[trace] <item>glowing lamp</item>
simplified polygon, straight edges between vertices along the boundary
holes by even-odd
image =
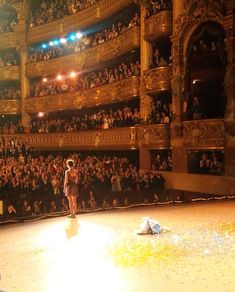
[[[71,78],[75,78],[76,77],[76,73],[75,72],[71,72],[70,75]]]
[[[44,115],[44,113],[43,112],[39,112],[38,115],[38,117],[43,117]]]
[[[48,80],[48,79],[44,77],[42,81],[45,82],[49,81]]]
[[[77,31],[76,36],[79,40],[80,39],[82,38],[82,33],[78,32]]]
[[[60,41],[60,43],[65,44],[67,42],[66,38],[61,38]]]
[[[59,73],[57,76],[57,80],[62,80],[62,77]]]

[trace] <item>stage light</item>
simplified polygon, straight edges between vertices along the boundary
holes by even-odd
[[[39,112],[38,115],[38,117],[43,117],[44,115],[44,113],[43,112]]]
[[[48,46],[45,44],[43,44],[42,47],[44,49]]]
[[[58,40],[54,40],[54,45],[58,45],[59,43],[59,41]]]
[[[2,119],[3,118],[6,116],[2,115]]]
[[[73,42],[76,38],[76,35],[72,34],[71,36],[70,34],[70,38]]]
[[[58,80],[62,80],[63,77],[59,74],[58,74],[56,79]]]
[[[45,82],[49,81],[48,80],[48,79],[44,77],[42,81]]]
[[[82,33],[78,32],[77,31],[76,36],[79,40],[80,39],[82,38]]]
[[[51,40],[49,43],[50,46],[53,46],[54,44],[53,40],[52,42]]]
[[[76,77],[76,73],[75,72],[71,72],[70,75],[71,78],[75,78]]]
[[[67,41],[67,39],[65,38],[61,38],[60,41],[60,43],[65,44]]]

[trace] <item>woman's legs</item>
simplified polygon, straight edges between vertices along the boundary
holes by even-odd
[[[72,204],[72,215],[75,215],[77,211],[77,197],[75,196],[71,196]]]

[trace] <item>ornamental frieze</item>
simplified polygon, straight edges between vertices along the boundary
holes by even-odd
[[[203,148],[208,147],[224,147],[225,140],[224,129],[224,120],[222,119],[216,119],[214,120],[207,120],[193,121],[183,122],[183,143],[185,147]]]
[[[113,58],[128,52],[135,48],[140,47],[140,31],[139,27],[134,27],[120,35],[104,43],[97,46],[78,53],[73,54],[53,59],[47,61],[43,61],[32,63],[26,63],[26,73],[27,77],[32,78],[40,76],[57,74],[59,72],[63,72],[66,67],[66,71],[73,70],[76,68],[76,70],[81,70],[104,62],[113,59]]]
[[[13,48],[16,48],[17,46],[17,36],[15,32],[9,32],[5,33],[1,33],[0,36],[0,50],[5,50]]]
[[[143,126],[139,128],[138,137],[138,143],[140,147],[149,148],[165,148],[169,149],[170,147],[170,129],[169,124],[157,124],[153,125]]]
[[[0,103],[0,113],[1,115],[6,114],[20,114],[21,110],[21,104],[20,100],[1,100]]]
[[[80,150],[87,149],[85,150],[110,149],[137,149],[138,147],[153,148],[170,148],[170,142],[169,125],[160,124],[162,125],[141,126],[137,127],[120,128],[101,130],[95,130],[85,131],[44,134],[45,133],[35,134],[27,134],[5,135],[4,136],[5,141],[10,140],[15,137],[22,141],[26,141],[30,146],[39,149],[73,149]],[[148,144],[143,136],[143,135],[147,136],[147,132],[149,136],[147,140]]]
[[[4,67],[0,67],[0,81],[15,80],[20,80],[20,67],[18,66],[2,66]]]
[[[102,0],[84,9],[79,12],[74,14],[52,22],[30,28],[27,35],[27,41],[31,44],[40,42],[51,38],[60,36],[62,34],[67,34],[72,31],[77,30],[81,30],[88,27],[101,22],[117,12],[128,6],[132,3],[132,0]]]
[[[115,83],[100,87],[74,92],[70,92],[62,94],[50,96],[28,98],[25,107],[25,111],[29,113],[47,112],[51,112],[59,110],[63,110],[86,107],[93,107],[97,106],[101,104],[109,104],[129,100],[134,97],[139,96],[139,76],[134,76]]]
[[[173,22],[172,15],[172,11],[162,11],[160,12],[155,14],[145,20],[144,25],[144,39],[147,41],[151,42],[156,41],[159,37],[171,35],[172,31],[172,20]]]
[[[144,72],[144,76],[145,92],[148,93],[156,93],[163,90],[171,90],[171,76],[170,67],[158,67]]]
[[[219,18],[224,16],[225,12],[224,1],[218,0],[184,0],[184,10],[185,12],[177,17],[175,21],[176,27],[176,29],[178,32],[182,30],[184,26],[188,25],[197,21],[199,22],[208,20],[210,18],[219,17]]]

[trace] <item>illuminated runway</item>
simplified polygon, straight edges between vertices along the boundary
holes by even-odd
[[[0,291],[13,292],[60,292],[70,291],[149,292],[173,291],[188,292],[231,292],[235,291],[235,202],[209,202],[174,206],[146,207],[78,215],[76,220],[62,217],[26,223],[0,226]],[[140,225],[140,219],[144,216],[150,216],[158,220],[164,226],[168,227],[170,231],[156,236],[150,235],[141,236],[136,234]]]

